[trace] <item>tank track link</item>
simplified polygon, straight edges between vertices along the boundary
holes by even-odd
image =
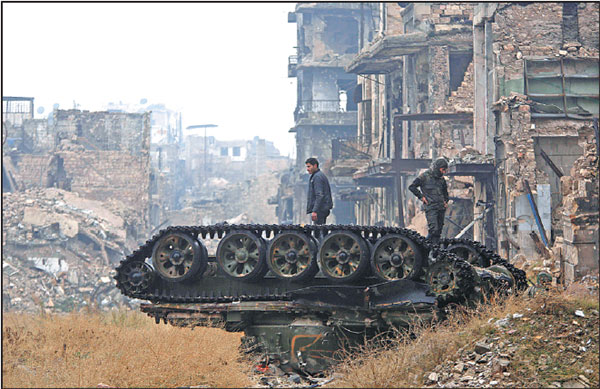
[[[197,239],[202,238],[221,238],[231,231],[247,231],[268,238],[282,232],[294,231],[307,234],[316,238],[323,236],[332,231],[339,231],[352,232],[372,243],[378,238],[388,234],[399,234],[412,240],[420,247],[424,256],[442,261],[457,269],[461,287],[440,299],[445,302],[462,300],[464,295],[472,288],[472,272],[469,264],[461,260],[455,255],[444,250],[433,244],[420,234],[413,230],[395,227],[363,226],[351,225],[287,225],[265,224],[243,224],[237,225],[219,224],[204,226],[174,226],[161,230],[123,260],[116,269],[117,288],[128,297],[155,302],[190,303],[209,303],[214,302],[284,300],[290,299],[288,294],[267,289],[263,292],[250,295],[246,293],[228,293],[204,294],[200,296],[195,296],[186,291],[180,293],[154,289],[137,292],[129,290],[123,283],[123,269],[133,263],[143,263],[152,256],[154,244],[167,234],[180,233],[189,235]]]
[[[464,245],[473,248],[477,253],[487,264],[503,266],[515,277],[517,291],[524,290],[528,287],[528,283],[525,271],[517,268],[506,260],[484,246],[484,245],[477,241],[463,238],[459,239],[451,238],[445,238],[440,241],[441,247],[446,248],[450,247],[453,245]]]

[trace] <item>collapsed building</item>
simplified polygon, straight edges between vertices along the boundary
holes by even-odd
[[[77,193],[83,197],[94,200],[114,199],[138,211],[128,231],[134,241],[146,233],[149,226],[148,212],[149,204],[149,158],[150,136],[149,114],[110,112],[96,112],[55,109],[49,119],[33,119],[33,98],[30,98],[30,107],[25,117],[21,98],[3,97],[3,158],[2,162],[3,192],[15,192],[33,188],[59,188]]]
[[[3,97],[3,151],[2,172],[3,209],[2,228],[3,280],[3,309],[37,310],[40,306],[46,309],[70,310],[94,303],[106,308],[116,304],[130,304],[114,288],[114,281],[110,277],[115,265],[158,229],[171,225],[190,225],[218,223],[227,220],[231,223],[275,223],[275,206],[267,202],[277,188],[277,172],[288,167],[288,158],[280,156],[273,143],[257,137],[251,140],[225,141],[195,135],[183,136],[180,115],[161,105],[129,106],[111,103],[109,110],[100,112],[55,109],[47,119],[34,119],[34,99],[26,97]]]
[[[334,199],[334,210],[344,200],[354,203],[354,215],[358,224],[408,226],[426,234],[422,205],[407,189],[410,182],[438,156],[450,159],[449,186],[451,200],[443,235],[451,238],[462,231],[505,257],[521,262],[539,263],[567,282],[598,272],[598,17],[598,5],[594,3],[380,3],[360,6],[359,35],[347,34],[358,41],[359,51],[345,66],[345,70],[356,75],[357,85],[349,99],[357,103],[355,135],[332,141],[331,163],[327,167],[334,181],[340,177],[351,184]],[[297,134],[299,169],[304,157],[312,155],[330,160],[326,150],[307,150],[306,140]],[[302,9],[326,8],[325,4],[301,4],[295,13],[299,27],[299,47],[303,47]],[[305,194],[297,189],[293,204],[303,204]],[[324,140],[316,137],[312,142],[323,148]],[[302,216],[301,210],[295,212],[294,220]],[[372,36],[366,40],[362,33],[368,32]],[[300,95],[303,81],[298,77]],[[297,182],[291,174],[287,182]]]
[[[54,110],[48,119],[33,119],[33,98],[3,97],[3,130],[2,187],[3,196],[2,225],[3,295],[3,309],[37,310],[42,307],[70,310],[78,306],[95,303],[106,307],[125,302],[116,292],[109,276],[113,266],[134,249],[149,231],[149,203],[150,167],[149,161],[150,129],[148,114],[132,114],[116,112],[94,112],[75,110]]]

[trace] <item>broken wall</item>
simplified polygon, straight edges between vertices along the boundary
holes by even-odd
[[[487,135],[496,137],[499,187],[497,217],[501,226],[499,238],[504,255],[511,257],[520,252],[532,262],[541,261],[559,274],[562,269],[565,281],[570,282],[590,272],[598,272],[598,218],[589,216],[590,212],[598,213],[597,168],[594,141],[589,138],[592,126],[591,113],[598,114],[598,96],[576,110],[568,105],[569,97],[555,99],[551,97],[541,98],[534,93],[535,77],[525,76],[526,61],[547,59],[539,64],[541,74],[549,75],[551,61],[569,66],[591,78],[582,82],[593,85],[598,83],[598,48],[597,31],[593,39],[590,32],[598,30],[598,5],[580,3],[575,7],[579,20],[577,24],[562,11],[575,12],[567,3],[516,3],[499,5],[491,24],[494,56],[494,77],[499,87],[495,90],[497,126],[497,133]],[[528,180],[541,213],[547,213],[547,238],[553,247],[550,253],[539,249],[529,235],[533,231],[539,235],[528,206],[523,183],[524,179]],[[565,175],[560,181],[557,174],[541,155],[542,149]],[[545,78],[545,88],[564,88],[559,78]],[[569,118],[564,117],[563,102],[567,106]],[[567,86],[576,85],[567,79]],[[530,226],[524,229],[526,219]],[[585,111],[591,107],[595,112]]]
[[[357,15],[360,9],[360,4],[345,3],[341,5],[321,3],[298,4],[296,11],[298,18],[298,36],[299,50],[302,56],[301,63],[308,64],[312,63],[327,64],[334,66],[340,66],[343,61],[347,61],[358,52],[359,36],[359,21]]]
[[[118,150],[136,154],[149,151],[150,137],[149,113],[97,112],[74,110],[54,110],[54,130],[58,143],[64,139],[76,141],[93,150]]]
[[[5,152],[5,158],[8,158],[14,167],[12,174],[20,189],[55,187],[70,190],[90,199],[103,200],[109,198],[118,200],[134,209],[141,210],[142,217],[138,220],[138,228],[144,229],[148,227],[150,162],[149,161],[149,114],[136,114],[105,112],[94,112],[75,110],[54,110],[52,124],[38,120],[24,120],[23,128],[31,142],[30,150],[26,152],[18,149]]]

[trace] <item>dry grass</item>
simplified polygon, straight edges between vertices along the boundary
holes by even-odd
[[[520,345],[512,367],[513,377],[520,377],[519,384],[525,386],[547,386],[550,381],[557,378],[549,375],[562,373],[563,378],[580,375],[587,369],[593,370],[595,378],[591,381],[598,386],[598,315],[593,318],[588,317],[586,325],[595,338],[590,351],[574,364],[570,360],[573,356],[565,353],[564,360],[556,360],[557,370],[537,371],[531,360],[542,353],[554,354],[558,345],[540,342],[546,335],[551,339],[557,335],[548,328],[549,323],[554,323],[553,329],[560,328],[556,323],[565,322],[572,326],[575,309],[598,310],[598,297],[583,293],[555,292],[538,295],[534,298],[516,297],[512,296],[507,299],[481,306],[471,311],[456,311],[445,321],[433,326],[416,325],[415,329],[416,339],[412,339],[404,333],[386,343],[373,343],[344,361],[336,370],[343,377],[329,384],[329,387],[420,387],[424,385],[424,375],[445,361],[454,359],[461,348],[474,345],[476,341],[486,336],[504,336],[493,324],[488,322],[490,318],[503,318],[510,314],[531,312],[537,320],[523,321],[515,324],[518,330],[514,335],[506,336],[507,341]],[[574,339],[572,345],[561,344],[560,347],[579,347],[580,339]],[[563,326],[561,331],[575,331]],[[524,334],[525,340],[521,339]]]
[[[241,335],[214,328],[197,328],[193,330],[165,325],[156,325],[152,319],[139,312],[122,312],[58,315],[39,315],[4,313],[2,327],[2,387],[96,387],[100,383],[117,387],[174,387],[200,385],[215,387],[242,387],[250,385],[247,367],[239,358],[238,347]]]

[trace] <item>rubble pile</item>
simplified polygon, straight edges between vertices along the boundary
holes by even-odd
[[[528,99],[526,95],[515,92],[510,92],[509,96],[502,96],[498,101],[494,102],[492,106],[494,110],[502,112],[507,112],[511,110],[518,109],[521,111],[529,111],[529,105],[533,103],[532,101]]]
[[[27,190],[23,192],[3,193],[2,246],[3,310],[37,312],[41,309],[60,311],[76,310],[84,306],[97,305],[103,308],[124,304],[130,305],[131,301],[126,301],[114,286],[114,280],[110,277],[115,265],[138,244],[128,231],[135,232],[138,221],[136,213],[114,199],[104,203],[79,197],[76,193],[53,188]]]
[[[588,366],[584,361],[589,353],[597,352],[598,311],[593,309],[579,309],[574,312],[551,312],[553,307],[544,305],[536,311],[529,308],[523,313],[515,313],[503,318],[490,318],[487,324],[493,327],[492,334],[476,340],[459,350],[455,358],[444,362],[431,371],[425,374],[425,384],[429,387],[523,387],[527,386],[540,387],[592,387],[597,385],[597,367]],[[528,373],[531,369],[535,369],[535,377]]]

